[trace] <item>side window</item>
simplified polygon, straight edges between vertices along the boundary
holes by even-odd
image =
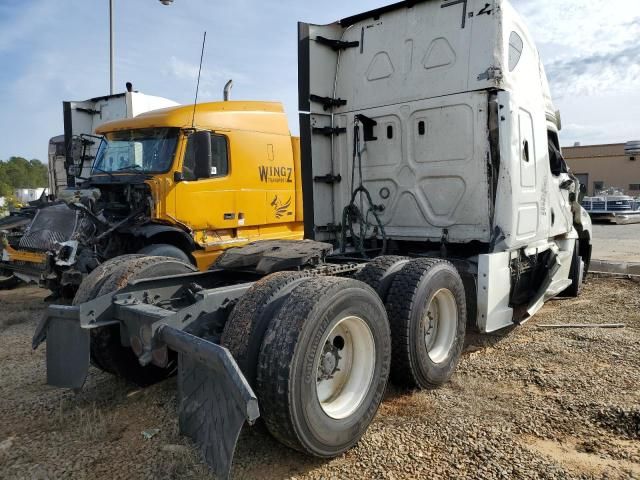
[[[509,71],[511,72],[515,70],[520,61],[524,47],[523,41],[519,34],[514,31],[511,33],[509,41]]]
[[[558,176],[563,173],[568,173],[569,169],[560,150],[558,134],[548,129],[548,152],[551,171],[554,176]]]
[[[212,134],[212,141],[211,139],[212,147],[212,177],[220,177],[227,176],[229,172],[228,152],[227,143],[227,138],[224,136]]]
[[[226,136],[218,135],[211,133],[212,158],[211,178],[215,178],[227,176],[229,172],[229,166],[227,140]],[[194,143],[190,138],[187,142],[183,165],[183,173],[185,181],[192,181],[196,180],[195,173],[195,167],[196,163],[195,156],[195,148]]]
[[[195,181],[195,152],[194,143],[190,138],[187,142],[183,165],[183,174],[184,180],[189,181]]]

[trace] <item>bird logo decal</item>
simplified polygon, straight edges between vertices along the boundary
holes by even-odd
[[[280,200],[277,194],[271,203],[271,205],[275,210],[275,216],[278,220],[286,215],[291,215],[291,212],[288,212],[292,202],[292,198],[291,197],[284,203]]]

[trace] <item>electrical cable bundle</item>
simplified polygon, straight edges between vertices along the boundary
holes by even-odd
[[[348,240],[362,256],[366,258],[365,240],[369,237],[369,231],[374,228],[373,237],[376,237],[379,231],[381,235],[383,243],[381,255],[385,254],[387,247],[387,238],[383,224],[378,214],[379,207],[374,204],[370,193],[364,185],[362,166],[362,151],[360,141],[360,121],[357,115],[354,122],[354,138],[353,157],[351,177],[351,202],[343,209],[342,224],[341,252],[345,252]],[[359,181],[357,189],[355,180],[357,163]],[[359,195],[360,207],[355,202]],[[365,205],[364,198],[368,206],[364,216]],[[356,223],[358,224],[358,235],[354,227]],[[371,215],[375,220],[375,224],[370,222]]]

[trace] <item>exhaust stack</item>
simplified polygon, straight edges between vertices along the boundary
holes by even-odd
[[[231,90],[233,86],[233,80],[229,80],[226,84],[224,88],[223,95],[224,102],[229,101],[230,93]]]

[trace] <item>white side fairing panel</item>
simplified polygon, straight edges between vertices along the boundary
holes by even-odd
[[[478,259],[477,303],[477,325],[481,332],[488,333],[513,325],[513,309],[509,306],[510,300],[511,275],[510,264],[511,256],[509,252],[502,252],[488,255],[480,255]]]

